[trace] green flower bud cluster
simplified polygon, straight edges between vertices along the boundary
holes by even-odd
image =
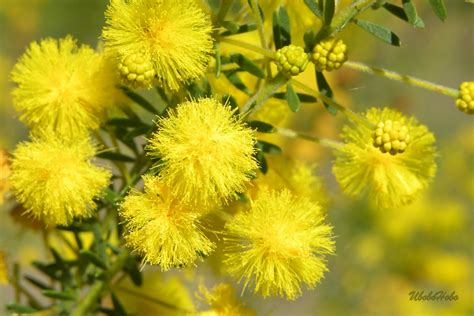
[[[342,40],[338,39],[330,38],[319,43],[314,46],[312,55],[311,56],[312,61],[315,65],[318,71],[331,71],[340,68],[347,59],[347,47]]]
[[[279,71],[289,76],[295,76],[304,71],[306,68],[308,61],[308,57],[303,48],[292,44],[283,47],[276,52],[275,61]]]
[[[372,135],[373,139],[373,145],[378,148],[384,153],[389,153],[393,155],[399,153],[403,153],[406,149],[411,140],[407,127],[402,125],[397,121],[386,120],[385,122],[379,122]]]
[[[470,81],[472,82],[464,82],[460,85],[458,98],[456,100],[456,105],[459,110],[468,114],[474,114],[474,82]]]
[[[118,66],[121,76],[125,84],[134,88],[139,87],[150,87],[155,76],[155,71],[152,63],[142,54],[131,54],[122,59]]]

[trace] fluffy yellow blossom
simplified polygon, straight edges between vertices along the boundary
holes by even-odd
[[[210,305],[211,309],[206,311],[195,314],[197,316],[237,316],[235,315],[244,316],[253,316],[257,314],[252,310],[245,305],[245,303],[237,299],[236,296],[235,291],[231,285],[225,283],[221,283],[215,287],[210,291],[203,286],[204,285],[200,286],[199,290],[202,297],[200,297]]]
[[[435,137],[424,125],[420,125],[414,117],[408,118],[396,111],[388,108],[382,109],[372,108],[366,112],[365,117],[376,127],[372,130],[361,124],[344,126],[342,136],[345,144],[335,151],[336,159],[333,170],[337,180],[345,193],[353,197],[366,196],[378,206],[383,208],[396,207],[411,202],[429,184],[436,172],[436,162]]]
[[[25,54],[19,60],[12,72],[12,80],[18,85],[13,91],[13,99],[16,110],[20,113],[20,120],[34,130],[48,130],[67,136],[82,134],[89,129],[97,129],[106,110],[120,102],[124,97],[120,90],[116,87],[118,80],[114,66],[110,59],[104,55],[96,52],[86,45],[78,46],[72,37],[68,36],[59,40],[48,38],[39,43],[35,42],[31,43]]]
[[[0,285],[7,285],[8,283],[8,271],[6,261],[6,257],[4,253],[5,252],[0,251]]]
[[[325,203],[327,198],[322,179],[315,175],[315,168],[301,161],[280,155],[275,156],[270,156],[266,157],[268,165],[268,170],[266,174],[259,173],[257,178],[254,182],[255,185],[249,189],[250,197],[255,198],[260,190],[265,187],[277,190],[288,189],[294,196],[305,196],[321,204]]]
[[[186,203],[201,205],[205,208],[228,201],[236,196],[236,192],[242,192],[246,190],[246,185],[250,180],[252,173],[257,167],[257,163],[253,156],[255,139],[254,132],[235,116],[230,106],[223,105],[216,99],[204,98],[183,103],[169,113],[169,117],[158,119],[158,131],[153,135],[147,148],[149,156],[154,156],[161,159],[159,166],[161,180],[171,188],[174,194]]]
[[[109,171],[94,165],[89,161],[95,155],[95,148],[87,138],[70,141],[66,141],[50,133],[45,133],[42,138],[33,138],[31,142],[20,143],[13,154],[12,165],[12,172],[10,178],[12,190],[18,200],[24,207],[28,213],[50,225],[66,225],[70,223],[76,218],[85,218],[91,216],[96,207],[94,199],[101,195],[102,189],[108,185],[111,175]]]
[[[125,199],[121,208],[121,214],[126,222],[127,233],[125,238],[128,246],[142,255],[145,263],[159,265],[164,272],[175,267],[190,265],[202,256],[208,255],[213,249],[214,245],[203,233],[200,227],[199,212],[181,202],[181,197],[175,197],[167,186],[162,183],[158,177],[147,175],[143,176],[144,184],[144,192],[132,191]]]
[[[324,255],[334,253],[334,244],[331,238],[332,228],[324,223],[324,217],[318,204],[310,201],[307,197],[295,197],[287,190],[278,191],[262,190],[257,198],[251,202],[250,210],[237,214],[233,220],[226,225],[228,237],[225,239],[227,252],[225,262],[230,273],[240,280],[245,279],[244,288],[251,284],[255,285],[254,292],[260,292],[264,297],[277,295],[292,300],[301,295],[301,287],[303,283],[310,289],[314,288],[327,269],[325,263]]]
[[[194,0],[111,0],[106,13],[106,26],[103,31],[106,48],[119,58],[120,62],[130,61],[132,56],[139,56],[140,64],[132,65],[133,70],[121,68],[121,72],[128,82],[136,81],[146,87],[151,87],[151,82],[147,76],[156,75],[160,84],[172,90],[176,90],[183,84],[204,75],[205,70],[209,62],[213,46],[211,34],[212,30],[210,19],[199,7]],[[149,63],[153,64],[154,73],[148,72],[148,68],[144,67]],[[143,74],[143,81],[133,76]]]
[[[4,202],[4,196],[7,191],[8,193],[9,187],[9,182],[8,178],[10,174],[11,170],[10,169],[10,164],[8,152],[2,149],[0,149],[0,204],[1,206]]]

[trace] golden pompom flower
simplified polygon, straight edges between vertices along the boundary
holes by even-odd
[[[203,98],[182,103],[174,110],[169,112],[169,116],[158,120],[158,131],[153,135],[147,147],[148,154],[161,159],[161,163],[157,166],[160,170],[160,177],[165,184],[170,187],[175,196],[179,197],[185,203],[202,206],[206,208],[226,202],[236,197],[236,192],[244,192],[253,172],[257,167],[257,163],[253,156],[255,139],[253,131],[234,115],[234,110],[229,106],[221,104],[217,99],[209,98]]]
[[[95,154],[96,149],[87,138],[80,140],[66,141],[50,133],[45,133],[42,138],[33,138],[31,142],[24,142],[19,144],[13,154],[12,165],[12,172],[10,178],[12,190],[17,199],[24,207],[27,212],[49,225],[69,225],[75,218],[80,219],[90,217],[97,206],[94,199],[100,196],[104,187],[109,184],[111,173],[107,170],[94,165],[89,161]]]
[[[126,84],[137,86],[151,87],[152,79],[155,75],[161,85],[172,90],[178,90],[182,84],[198,78],[204,74],[209,62],[213,47],[213,41],[211,36],[212,28],[210,18],[200,8],[194,0],[111,0],[106,12],[106,26],[102,33],[106,47],[110,51],[120,60],[120,71]]]
[[[345,143],[344,145],[335,150],[336,160],[334,164],[333,171],[343,191],[352,197],[366,196],[379,207],[386,208],[393,208],[410,202],[426,187],[433,178],[436,172],[436,162],[435,137],[424,125],[420,125],[414,117],[408,118],[396,111],[388,108],[382,109],[372,108],[366,112],[365,117],[376,126],[372,130],[361,124],[348,125],[343,128],[342,137]]]
[[[127,246],[144,256],[144,263],[160,265],[162,271],[181,266],[187,266],[213,251],[214,245],[203,233],[199,221],[199,212],[182,203],[181,198],[172,195],[170,190],[157,176],[143,175],[144,185],[144,193],[134,190],[125,198],[121,207],[121,215],[125,219],[127,231],[125,238]]]
[[[8,177],[9,177],[11,170],[10,165],[10,161],[8,152],[2,149],[0,149],[0,204],[1,206],[4,202],[4,197],[10,186]]]
[[[233,220],[226,224],[226,257],[225,261],[228,271],[235,277],[241,280],[245,279],[244,288],[253,283],[255,287],[254,292],[260,292],[264,297],[271,296],[278,296],[293,300],[301,295],[301,287],[304,283],[308,288],[313,289],[323,276],[326,270],[325,255],[334,253],[334,244],[331,238],[332,228],[324,223],[324,217],[318,204],[310,201],[307,197],[296,197],[287,190],[278,191],[262,190],[257,198],[251,202],[251,209],[245,212],[238,213]]]
[[[6,285],[9,283],[8,272],[6,261],[6,257],[4,252],[2,251],[0,251],[0,285]]]
[[[123,101],[125,96],[116,86],[118,82],[118,76],[111,59],[102,54],[96,52],[88,46],[84,45],[79,47],[71,36],[59,40],[48,38],[39,43],[35,42],[31,43],[25,54],[19,59],[12,72],[12,80],[18,85],[13,91],[13,99],[15,108],[20,114],[20,119],[35,132],[39,130],[50,131],[66,136],[72,136],[85,133],[90,129],[98,129],[105,110]]]
[[[199,297],[210,305],[211,309],[206,311],[200,312],[192,315],[199,316],[237,316],[235,315],[244,316],[255,316],[256,312],[248,307],[246,305],[243,301],[238,300],[234,288],[230,284],[222,283],[209,290],[202,285],[199,288]]]

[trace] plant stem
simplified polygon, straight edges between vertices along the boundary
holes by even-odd
[[[114,263],[106,273],[104,279],[99,281],[93,285],[87,294],[80,302],[71,313],[71,316],[84,316],[89,315],[94,306],[103,294],[109,290],[107,286],[110,281],[117,273],[121,271],[129,255],[127,251],[124,251],[118,255]]]
[[[324,39],[334,35],[339,32],[357,15],[362,12],[366,10],[378,0],[359,0],[352,3],[352,4],[343,10],[334,17],[330,25],[323,26],[317,34],[315,39],[317,43],[318,42]]]
[[[265,36],[265,32],[262,17],[261,18],[258,2],[258,0],[250,0],[250,6],[252,10],[255,20],[256,18],[257,29],[259,34],[261,45],[263,49],[268,50],[268,47],[267,42]],[[267,59],[266,61],[265,59],[265,66],[267,70],[267,78],[271,78],[272,74],[271,73],[271,69],[270,64]]]
[[[291,129],[283,128],[277,128],[277,132],[281,135],[290,138],[299,138],[307,140],[322,145],[322,146],[334,149],[338,149],[343,146],[343,144],[339,142],[327,139],[321,138],[315,136],[300,132],[295,131]]]
[[[459,96],[459,91],[455,89],[450,88],[411,76],[406,75],[402,75],[396,72],[381,68],[372,67],[359,62],[347,61],[343,65],[351,69],[367,73],[383,77],[393,80],[406,83],[413,86],[417,86],[426,89],[455,98]]]
[[[219,11],[216,18],[219,24],[224,20],[227,13],[231,7],[233,0],[223,0],[219,9]]]
[[[363,117],[341,105],[332,99],[323,94],[296,80],[291,81],[298,87],[314,97],[332,106],[338,110],[342,113],[355,122],[361,123],[370,129],[376,128],[374,127],[376,126]]]
[[[277,91],[281,86],[288,82],[288,78],[283,74],[279,73],[278,75],[263,84],[259,89],[245,104],[242,109],[242,118],[252,115],[256,111]]]
[[[263,55],[269,58],[274,59],[275,53],[272,51],[268,49],[263,48],[240,40],[232,39],[228,37],[221,37],[220,40],[222,42],[228,43],[236,46],[250,50]]]

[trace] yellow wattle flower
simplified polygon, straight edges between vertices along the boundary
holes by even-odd
[[[222,105],[217,99],[209,98],[203,98],[182,103],[165,118],[159,118],[157,122],[158,131],[152,135],[147,148],[149,156],[160,158],[158,167],[162,181],[172,190],[174,195],[186,203],[203,206],[205,210],[212,206],[222,204],[236,197],[236,192],[244,192],[252,174],[257,167],[257,163],[253,156],[255,139],[254,132],[235,116],[230,106]]]
[[[8,191],[10,186],[8,178],[11,172],[9,157],[9,156],[8,152],[2,149],[0,149],[0,204],[1,206],[4,202],[4,197],[5,195]]]
[[[144,66],[143,72],[139,69],[129,77],[128,69],[124,70],[122,64],[121,71],[126,83],[133,83],[147,87],[151,87],[152,81],[146,75],[156,76],[160,84],[172,90],[177,90],[185,83],[204,75],[213,49],[213,41],[211,36],[212,28],[209,16],[202,11],[194,0],[111,0],[106,12],[106,26],[102,33],[107,49],[119,58],[120,63],[130,60],[132,56],[139,56],[142,65],[153,64],[154,73]],[[144,75],[143,80],[138,80],[135,76]]]
[[[222,283],[209,290],[202,285],[199,288],[199,297],[209,305],[210,305],[211,309],[206,311],[201,312],[191,315],[200,316],[237,316],[235,315],[244,316],[255,316],[256,312],[246,306],[244,302],[237,299],[234,288],[230,284]]]
[[[301,295],[301,287],[303,283],[312,290],[320,280],[327,269],[324,258],[326,254],[334,254],[334,244],[331,238],[332,228],[324,223],[324,217],[318,204],[310,201],[307,197],[296,197],[287,190],[278,191],[262,190],[257,198],[251,202],[250,210],[237,214],[233,220],[226,224],[226,256],[225,263],[229,272],[236,278],[240,280],[244,279],[244,289],[250,284],[254,285],[254,292],[260,292],[264,297],[271,296],[278,296],[293,300]]]
[[[426,188],[436,173],[436,162],[435,137],[424,125],[420,125],[414,117],[408,118],[396,111],[388,108],[382,109],[372,108],[366,112],[365,117],[377,127],[372,130],[361,124],[344,126],[342,136],[345,144],[335,151],[336,159],[333,168],[333,172],[343,191],[351,197],[365,196],[379,207],[386,208],[393,208],[410,202],[416,198],[422,190]]]
[[[141,254],[145,263],[160,265],[162,271],[166,271],[172,268],[189,265],[212,252],[214,245],[203,233],[199,221],[200,212],[181,202],[181,197],[172,195],[170,188],[163,184],[157,176],[143,175],[144,185],[144,192],[132,191],[124,200],[121,207],[121,216],[125,219],[127,231],[125,238],[127,246]]]
[[[8,272],[6,261],[6,256],[4,252],[2,251],[0,251],[0,285],[6,285],[9,283]]]
[[[118,104],[124,100],[124,94],[117,88],[118,78],[114,65],[109,57],[96,52],[87,45],[78,46],[76,42],[71,36],[58,40],[50,38],[43,40],[39,43],[35,42],[31,43],[25,54],[19,59],[12,72],[12,80],[18,85],[13,91],[13,100],[15,108],[20,114],[20,119],[35,132],[39,130],[50,131],[66,136],[85,134],[87,130],[99,128],[101,120],[107,109]]]
[[[104,187],[109,184],[111,173],[107,170],[94,165],[90,161],[97,151],[87,138],[67,141],[49,133],[45,133],[42,138],[33,137],[31,142],[24,142],[19,144],[13,154],[12,165],[12,172],[10,178],[12,191],[17,199],[32,216],[43,221],[48,225],[68,225],[75,219],[91,217],[96,207],[94,199],[100,196]]]

